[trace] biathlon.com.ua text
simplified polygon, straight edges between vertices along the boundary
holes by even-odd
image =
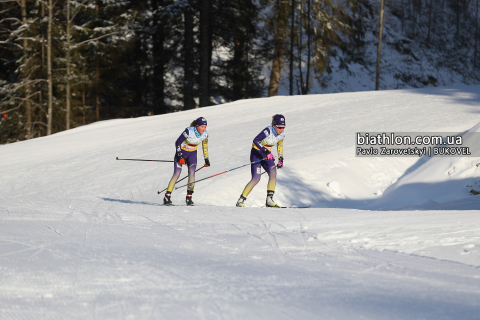
[[[418,157],[429,156],[480,156],[480,133],[438,133],[404,133],[384,132],[380,133],[356,132],[355,151],[355,156],[414,156]]]

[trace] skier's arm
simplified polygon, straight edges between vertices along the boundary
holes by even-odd
[[[283,139],[277,143],[277,147],[278,159],[277,168],[282,168],[283,166]]]
[[[267,134],[269,129],[267,128],[264,130],[254,138],[253,143],[255,146],[265,154],[266,154],[270,153],[268,149],[262,145],[261,141],[266,138]]]
[[[206,139],[202,141],[203,154],[204,156],[205,162],[205,166],[208,167],[210,166],[210,164],[208,150],[208,136]]]
[[[184,133],[183,131],[182,133],[176,141],[175,144],[176,150],[178,150],[178,149],[184,141],[188,138],[189,134],[188,129],[185,129]]]
[[[278,157],[281,158],[279,157],[283,158],[283,139],[281,140],[277,143],[277,149]]]
[[[179,137],[176,141],[175,143],[176,153],[178,158],[183,158],[183,154],[182,152],[181,145],[188,137],[188,129],[185,129],[185,130]]]

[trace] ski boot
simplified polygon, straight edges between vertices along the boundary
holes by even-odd
[[[266,206],[267,207],[275,207],[279,208],[280,206],[273,201],[273,199],[274,191],[267,191]]]
[[[167,194],[166,192],[163,200],[164,204],[164,205],[168,206],[172,205],[171,197],[171,193],[167,192]]]
[[[243,196],[243,195],[241,195],[236,204],[236,207],[245,207],[244,202],[246,199],[247,198]]]
[[[187,191],[186,201],[186,205],[189,206],[194,206],[194,202],[192,201],[192,197],[193,191]]]

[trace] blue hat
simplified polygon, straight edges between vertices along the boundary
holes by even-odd
[[[276,126],[285,126],[285,118],[284,116],[280,114],[276,114],[273,118],[273,120],[272,124]]]
[[[205,118],[201,117],[197,119],[196,120],[196,126],[207,125],[207,122]]]

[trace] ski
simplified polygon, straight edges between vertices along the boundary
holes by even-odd
[[[309,208],[312,206],[310,205],[306,206],[299,206],[301,207],[295,206],[287,206],[289,207],[285,206],[273,207],[269,207],[261,206],[264,208],[283,208],[296,209],[300,209]]]
[[[296,209],[309,208],[312,206],[310,205],[306,206],[302,206],[298,207],[294,206],[288,207],[279,207],[281,208],[285,208]]]
[[[303,207],[280,207],[278,208],[287,209],[306,209],[311,207],[311,205]]]

